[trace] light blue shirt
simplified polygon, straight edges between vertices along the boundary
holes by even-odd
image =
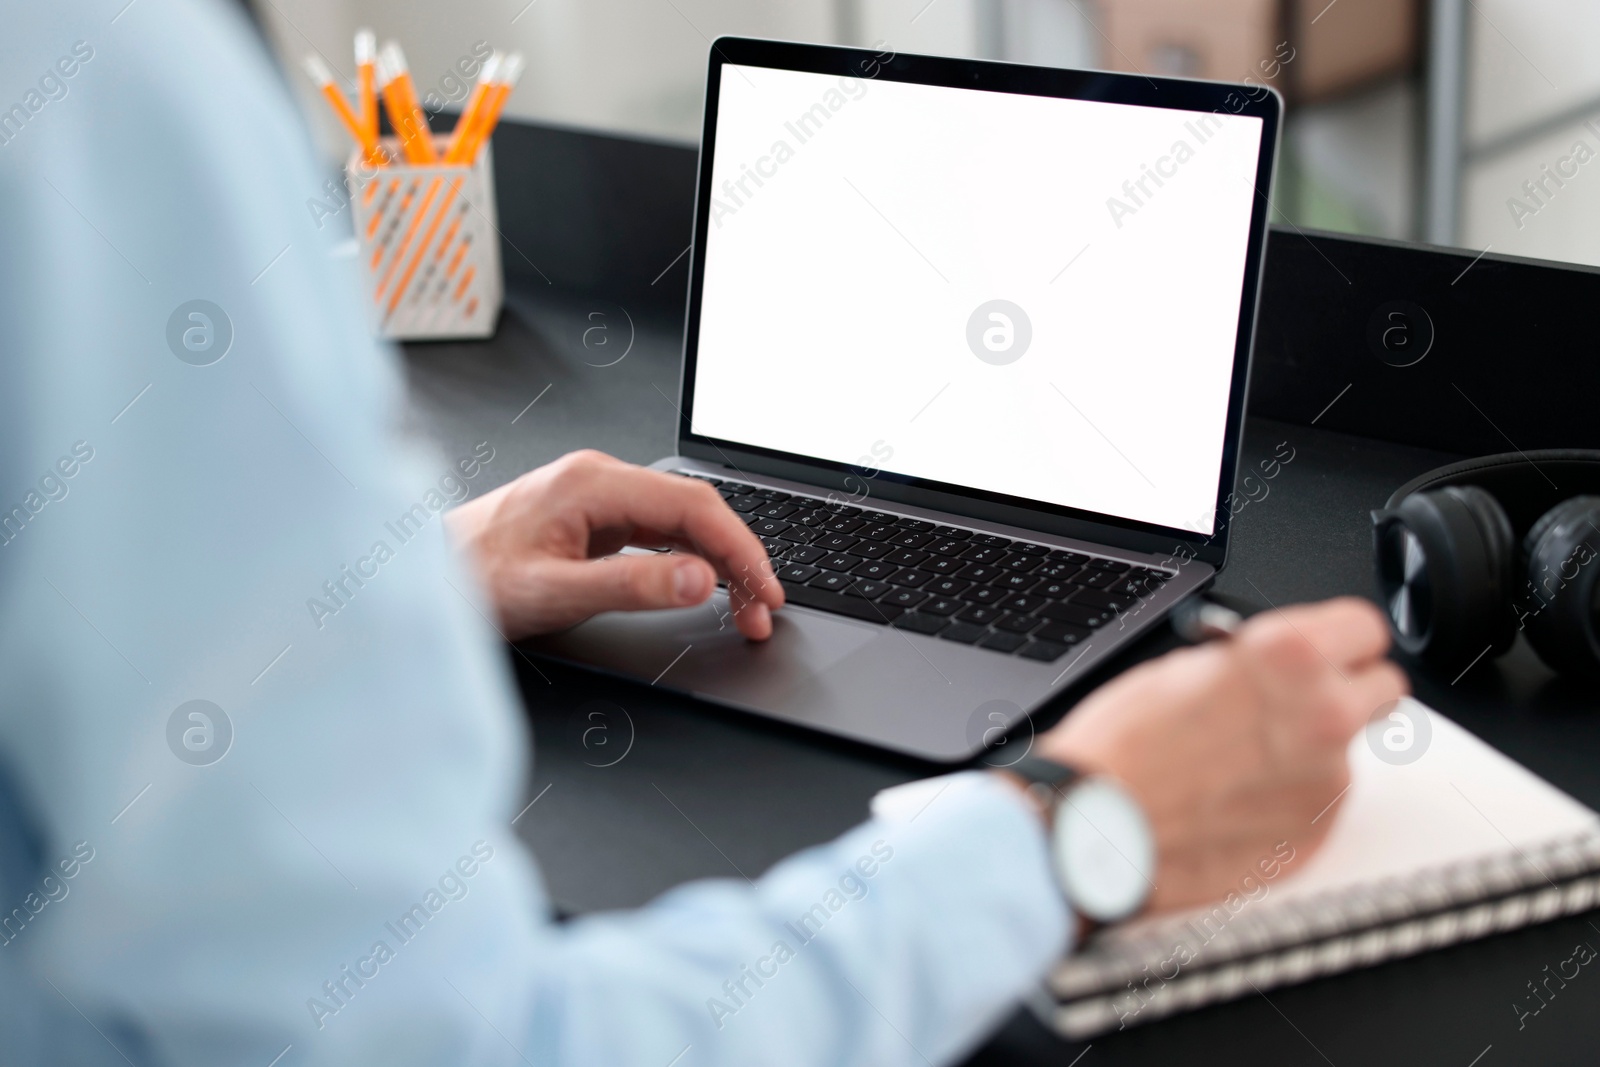
[[[640,910],[553,925],[538,869],[509,827],[528,771],[529,737],[480,591],[446,542],[439,513],[471,478],[504,480],[477,456],[430,456],[395,435],[402,390],[393,353],[367,336],[354,277],[329,251],[342,227],[317,224],[306,202],[327,192],[282,84],[237,12],[191,0],[109,1],[9,6],[0,49],[0,775],[0,1062],[12,1063],[508,1065],[921,1064],[960,1057],[1028,991],[1067,944],[1068,915],[1052,885],[1043,835],[1018,795],[982,776],[966,776],[912,821],[874,821],[780,865],[759,881],[694,883]]]

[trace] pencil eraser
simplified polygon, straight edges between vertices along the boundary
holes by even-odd
[[[397,42],[391,40],[385,43],[382,48],[381,55],[388,68],[391,77],[397,77],[406,72],[408,68],[404,54]]]
[[[359,64],[374,63],[376,54],[376,42],[375,35],[372,30],[363,28],[356,32],[354,40],[354,53],[355,61]]]
[[[522,72],[524,63],[522,53],[512,53],[499,66],[498,78],[501,83],[508,85],[515,85]]]
[[[303,66],[310,78],[320,87],[332,83],[334,79],[328,66],[319,56],[309,55],[304,58]]]

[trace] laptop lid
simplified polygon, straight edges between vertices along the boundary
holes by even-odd
[[[711,48],[701,151],[681,395],[680,454],[890,502],[903,502],[1144,552],[1184,551],[1221,567],[1227,553],[1227,499],[1235,479],[1281,104],[1266,88],[722,37]]]

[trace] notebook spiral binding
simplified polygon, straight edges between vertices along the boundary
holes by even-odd
[[[1600,899],[1600,832],[1592,831],[1529,850],[1515,850],[1477,861],[1283,903],[1248,905],[1235,915],[1220,905],[1211,911],[1187,912],[1155,927],[1142,923],[1136,933],[1110,929],[1056,967],[1036,1008],[1061,1035],[1077,1040],[1165,1017],[1178,1012],[1503,932],[1588,910]],[[1174,971],[1173,961],[1182,954],[1189,960]]]

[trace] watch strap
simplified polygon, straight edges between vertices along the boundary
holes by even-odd
[[[1032,784],[1041,784],[1059,790],[1085,774],[1071,766],[1043,757],[1027,755],[1005,768]]]
[[[1086,775],[1072,766],[1042,757],[1028,755],[1004,768],[1025,781],[1029,792],[1046,812],[1052,812],[1066,790]]]

